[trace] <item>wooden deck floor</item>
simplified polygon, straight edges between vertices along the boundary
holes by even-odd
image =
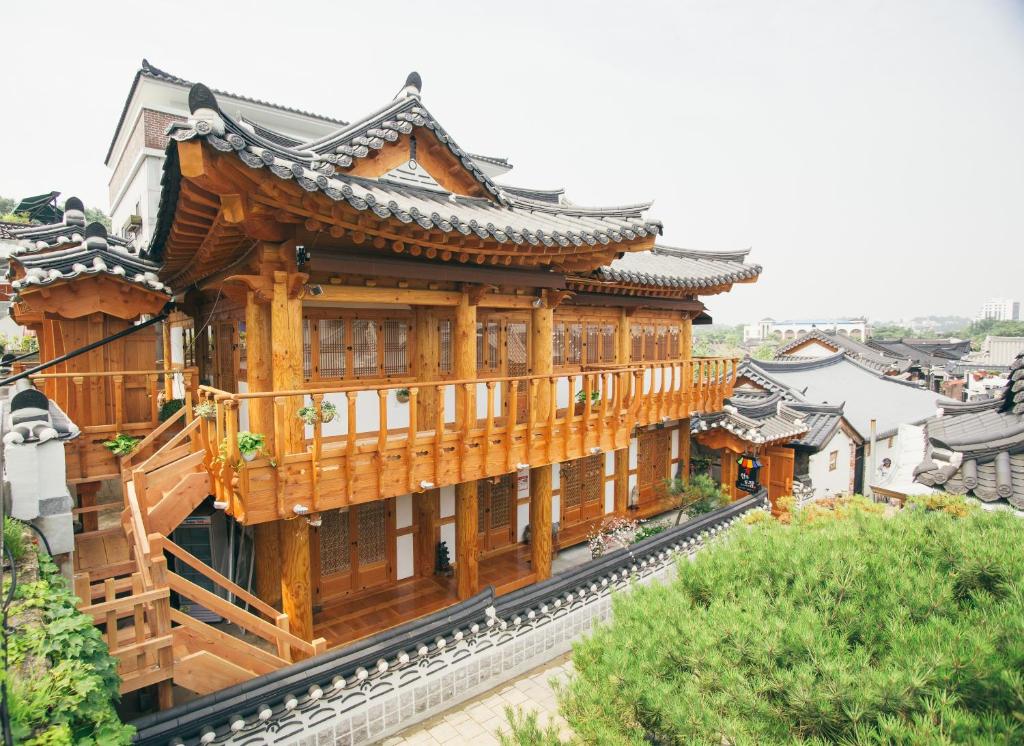
[[[342,646],[383,630],[391,628],[455,604],[457,600],[455,577],[432,576],[423,578],[411,578],[386,587],[356,595],[337,598],[327,601],[314,619],[314,636],[326,638],[329,649]],[[506,551],[481,559],[479,566],[479,577],[481,589],[493,584],[499,595],[513,591],[535,581],[536,577],[530,566],[530,548],[520,545]]]
[[[118,526],[76,535],[74,559],[75,571],[88,573],[93,581],[130,572],[134,565],[131,561],[127,539],[122,528]]]

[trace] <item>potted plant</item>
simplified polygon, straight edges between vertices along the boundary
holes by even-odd
[[[321,401],[320,414],[320,418],[323,423],[328,423],[334,420],[337,414],[337,408],[335,404],[326,400]]]
[[[158,415],[158,420],[162,423],[177,413],[184,405],[184,400],[179,398],[175,398],[164,402],[161,404]]]
[[[574,413],[577,415],[583,414],[585,408],[586,396],[586,391],[582,389],[575,394],[575,402]],[[600,400],[600,391],[595,390],[591,392],[590,398],[592,409]]]
[[[247,431],[238,432],[237,442],[240,453],[245,461],[251,461],[265,448],[265,436],[261,434]]]
[[[211,400],[204,400],[193,406],[193,412],[196,417],[211,421],[216,419],[217,410],[215,402]]]
[[[396,398],[398,402],[403,403],[407,403],[410,399],[410,392],[408,388],[401,388],[396,390]]]
[[[115,456],[122,457],[129,455],[134,451],[140,439],[134,437],[123,433],[118,433],[114,439],[103,443],[104,447],[108,448]]]
[[[310,405],[301,407],[297,412],[297,417],[307,425],[313,425],[318,421],[319,417],[317,411],[314,406]]]

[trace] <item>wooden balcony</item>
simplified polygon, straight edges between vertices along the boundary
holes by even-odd
[[[538,466],[627,447],[635,427],[689,417],[691,413],[719,410],[735,383],[738,359],[702,358],[552,375],[427,382],[369,387],[342,387],[235,394],[200,385],[198,397],[216,403],[216,418],[201,422],[207,465],[213,475],[218,499],[239,522],[254,524],[505,474],[527,466]],[[247,462],[237,450],[240,415],[252,418],[254,406],[272,409],[272,451]],[[337,404],[337,421],[306,426],[301,452],[288,452],[289,428],[303,427],[296,414],[302,406],[312,406],[318,412],[325,399]],[[418,420],[419,401],[429,397],[434,415],[428,423]],[[407,390],[408,401],[398,410],[391,398]]]

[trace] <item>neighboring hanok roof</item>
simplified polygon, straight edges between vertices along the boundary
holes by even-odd
[[[657,245],[652,250],[625,254],[587,276],[571,278],[570,285],[586,290],[625,295],[707,295],[728,291],[732,284],[756,281],[762,269],[761,265],[744,263],[750,250],[731,252],[700,251]]]
[[[715,429],[723,429],[734,434],[738,438],[753,445],[768,445],[791,440],[808,432],[809,428],[801,413],[784,402],[778,394],[756,398],[741,396],[730,397],[721,411],[705,415],[694,415],[691,419],[691,433],[696,434]]]
[[[958,494],[969,494],[985,502],[1004,500],[1014,507],[1024,510],[1024,352],[1011,365],[1007,384],[999,398],[983,402],[945,404],[942,415],[925,424],[928,446],[924,461],[914,471],[915,478],[920,483]]]
[[[882,374],[849,356],[843,351],[830,356],[800,361],[754,361],[748,358],[741,363],[738,375],[769,391],[780,394],[787,400],[820,404],[844,404],[844,416],[861,437],[866,439],[870,433],[870,421],[875,418],[878,437],[887,437],[895,432],[900,424],[917,424],[934,415],[938,408],[951,401],[915,384]]]
[[[845,420],[844,411],[845,405],[841,403],[837,405],[817,404],[807,402],[801,403],[794,402],[787,405],[792,409],[801,413],[803,421],[807,424],[809,429],[807,434],[792,442],[794,446],[807,448],[814,451],[820,450],[826,446]],[[862,440],[848,423],[847,428],[853,432],[854,438],[859,444]]]
[[[903,373],[912,365],[910,359],[884,353],[848,336],[815,328],[783,344],[776,350],[775,358],[780,360],[806,358],[811,356],[799,354],[810,343],[817,342],[834,352],[844,351],[869,366],[882,372]]]
[[[170,294],[170,289],[156,277],[159,267],[155,264],[139,257],[131,244],[121,239],[108,236],[105,227],[97,221],[86,226],[82,201],[72,196],[65,203],[63,222],[57,224],[28,226],[12,232],[19,245],[10,253],[11,263],[12,286],[16,291],[73,279],[83,274],[106,274],[139,284],[151,290]]]
[[[969,340],[957,341],[951,341],[947,339],[931,339],[906,338],[897,340],[882,340],[870,339],[869,346],[891,356],[908,359],[918,366],[937,367],[945,367],[961,359],[970,352],[971,344]]]
[[[312,193],[323,193],[331,202],[354,211],[347,223],[354,224],[360,212],[400,224],[417,223],[418,229],[388,240],[393,250],[418,255],[426,246],[428,256],[465,262],[500,264],[555,265],[569,270],[590,271],[618,252],[648,248],[661,230],[661,223],[644,217],[650,203],[613,207],[586,207],[532,200],[503,189],[491,180],[454,141],[421,104],[419,76],[413,73],[394,102],[365,118],[324,137],[292,148],[267,140],[221,111],[212,92],[202,84],[193,86],[188,97],[192,115],[187,123],[172,123],[158,221],[148,255],[164,263],[166,276],[174,278],[187,271],[191,282],[219,269],[217,263],[195,255],[208,233],[195,225],[196,215],[190,214],[190,230],[172,234],[180,190],[202,189],[182,176],[176,148],[190,141],[204,141],[222,155],[203,156],[212,160],[235,157],[252,172],[269,171],[277,182],[292,182],[302,189],[291,189],[282,199],[295,201],[296,223],[313,210],[305,205]],[[386,171],[412,160],[416,155],[449,165],[442,173],[465,194],[388,181]],[[423,231],[472,237],[487,243],[432,246]],[[225,261],[236,253],[248,239],[234,227],[233,244],[222,236],[216,249]],[[312,222],[342,220],[323,204]],[[245,175],[255,184],[266,177]],[[357,234],[364,229],[337,227]],[[206,217],[212,229],[216,215]]]

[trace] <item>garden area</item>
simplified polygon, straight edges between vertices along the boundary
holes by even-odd
[[[5,739],[27,746],[61,746],[75,744],[117,745],[129,743],[134,729],[121,723],[114,708],[120,696],[116,661],[110,654],[91,618],[80,613],[66,581],[44,550],[37,545],[34,535],[26,525],[9,518],[4,521],[4,564],[3,583],[4,623],[4,672],[0,674],[8,718],[0,717]],[[12,584],[12,565],[16,573]]]
[[[681,565],[676,581],[639,587],[616,598],[613,620],[573,647],[574,674],[559,692],[559,709],[580,742],[599,744],[919,744],[1024,742],[1024,552],[1024,521],[1007,512],[986,512],[948,495],[930,495],[895,513],[856,496],[800,509],[788,506],[781,521],[760,510],[750,514],[744,523]],[[536,718],[509,712],[512,728],[502,738],[508,744],[561,744],[556,731],[539,727]]]

